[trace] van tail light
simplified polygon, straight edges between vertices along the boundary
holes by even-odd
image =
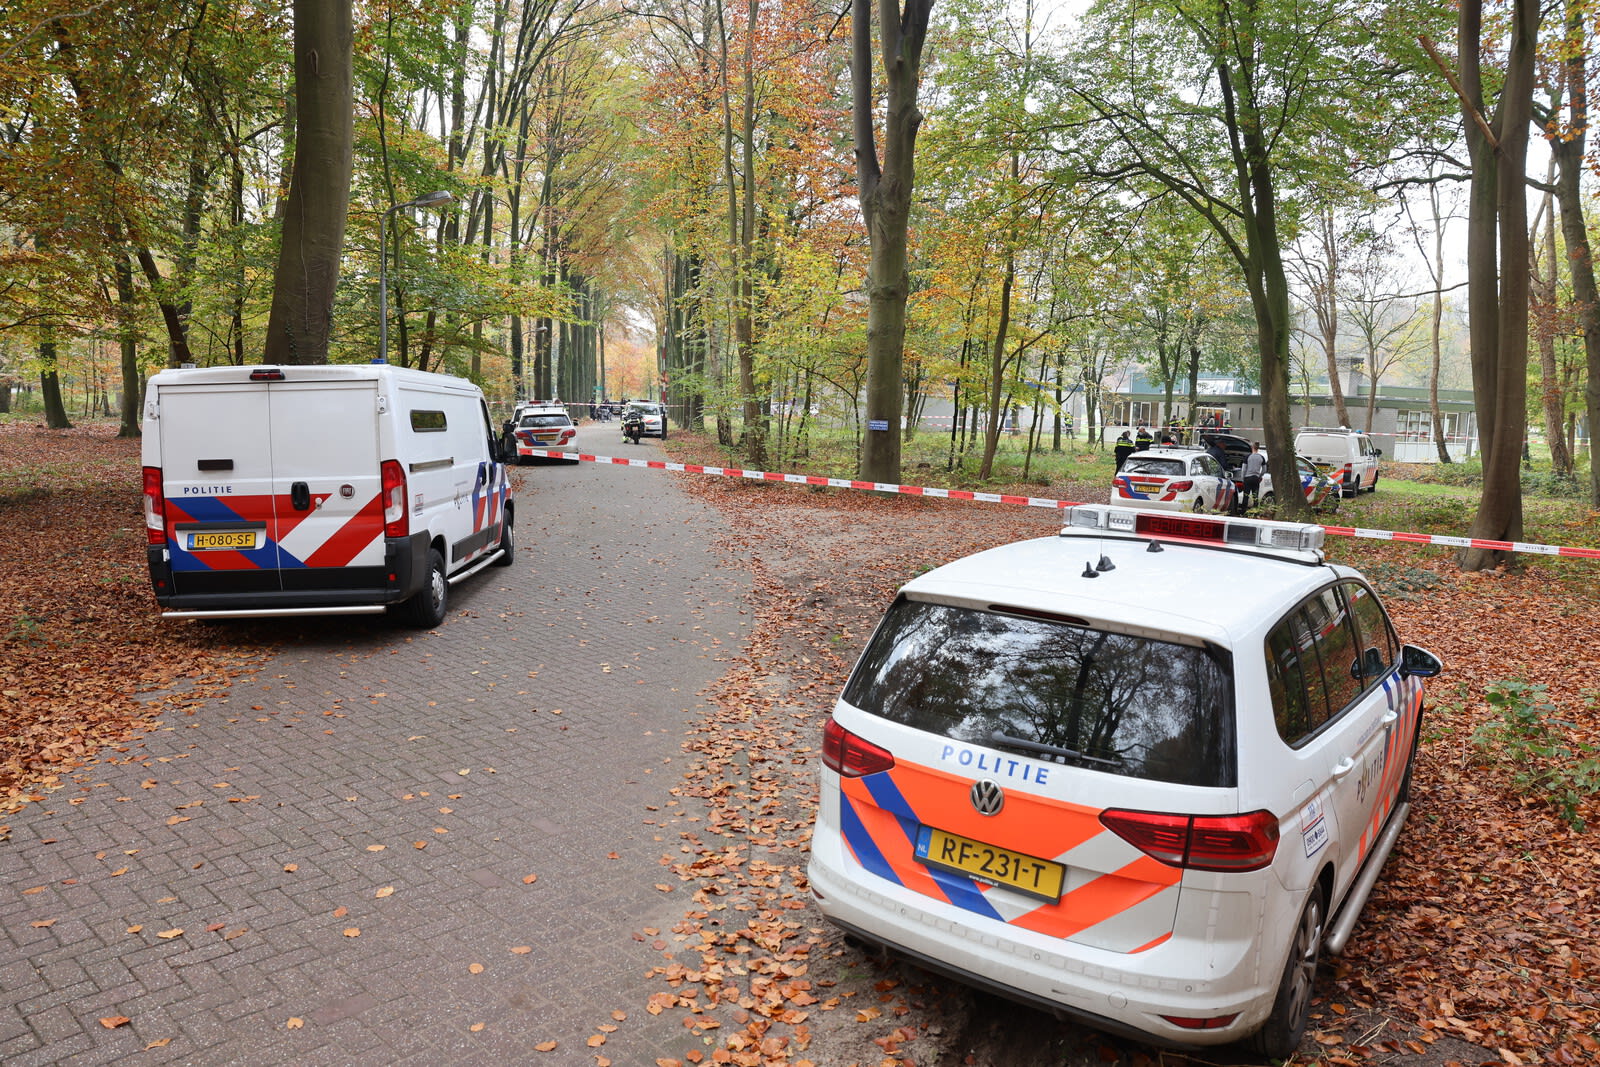
[[[1136,848],[1160,862],[1182,869],[1223,872],[1242,872],[1262,869],[1272,863],[1279,838],[1278,819],[1271,812],[1260,810],[1245,814],[1221,816],[1198,816],[1108,809],[1100,814],[1101,823]]]
[[[385,460],[381,466],[383,515],[385,524],[385,537],[402,538],[409,536],[409,521],[406,506],[406,479],[401,465],[395,460]]]
[[[846,730],[830,717],[824,729],[823,746],[823,758],[826,766],[845,777],[860,777],[892,769],[896,762],[890,752]]]
[[[161,546],[166,544],[166,525],[161,467],[143,467],[143,503],[147,532],[147,543],[151,546]]]

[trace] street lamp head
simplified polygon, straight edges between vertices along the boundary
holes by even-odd
[[[451,192],[442,190],[423,194],[400,206],[404,208],[416,208],[437,206],[451,201],[455,198]]]

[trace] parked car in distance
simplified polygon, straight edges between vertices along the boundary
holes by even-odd
[[[1113,478],[1109,496],[1109,503],[1160,510],[1198,512],[1210,511],[1226,513],[1232,509],[1235,497],[1234,481],[1213,457],[1197,449],[1180,446],[1166,446],[1147,449],[1130,455]]]
[[[1098,1028],[1180,1048],[1247,1042],[1269,1058],[1292,1056],[1306,1031],[1320,954],[1340,954],[1407,817],[1426,678],[1443,670],[1431,652],[1402,643],[1372,586],[1354,569],[1324,562],[1321,526],[1094,505],[1068,507],[1061,536],[1003,545],[934,569],[903,586],[862,654],[824,728],[820,794],[807,878],[819,910],[838,927],[938,972]]]
[[[515,441],[518,463],[528,463],[534,459],[533,451],[541,449],[561,449],[570,443],[576,435],[577,429],[566,407],[558,404],[526,404],[518,407],[514,416],[512,435]]]
[[[1295,460],[1300,488],[1308,504],[1316,511],[1337,512],[1342,494],[1330,476],[1307,457],[1296,455]],[[1267,508],[1274,507],[1276,496],[1270,469],[1262,478],[1259,494],[1261,505]]]
[[[1296,453],[1307,457],[1320,466],[1324,467],[1345,496],[1353,496],[1362,489],[1375,493],[1379,476],[1379,462],[1382,452],[1366,433],[1348,428],[1304,427],[1297,433],[1294,444]]]
[[[664,441],[667,436],[667,422],[664,405],[658,403],[643,401],[631,401],[624,410],[638,410],[644,416],[644,435],[649,436],[655,436]]]

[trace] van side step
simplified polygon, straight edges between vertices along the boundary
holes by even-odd
[[[496,549],[496,550],[466,569],[450,576],[447,581],[452,586],[482,570],[504,555],[505,549]]]
[[[347,606],[210,610],[166,611],[160,612],[160,618],[173,620],[192,619],[259,618],[271,617],[382,614],[387,610],[385,605],[353,605]]]

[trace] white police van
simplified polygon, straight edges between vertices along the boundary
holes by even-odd
[[[446,615],[449,585],[490,564],[509,565],[513,559],[513,493],[481,390],[464,379],[381,364],[363,365],[245,366],[165,370],[149,378],[143,412],[143,485],[149,573],[164,618],[211,618],[395,612],[417,626],[436,627]]]
[[[859,660],[824,731],[820,799],[808,876],[816,904],[833,923],[940,972],[1102,1028],[1182,1048],[1249,1040],[1269,1057],[1293,1054],[1306,1029],[1320,952],[1340,952],[1405,821],[1426,678],[1442,668],[1431,653],[1400,642],[1373,588],[1353,569],[1323,562],[1321,527],[1084,504],[1068,509],[1063,535],[1002,546],[939,567],[903,586]]]

